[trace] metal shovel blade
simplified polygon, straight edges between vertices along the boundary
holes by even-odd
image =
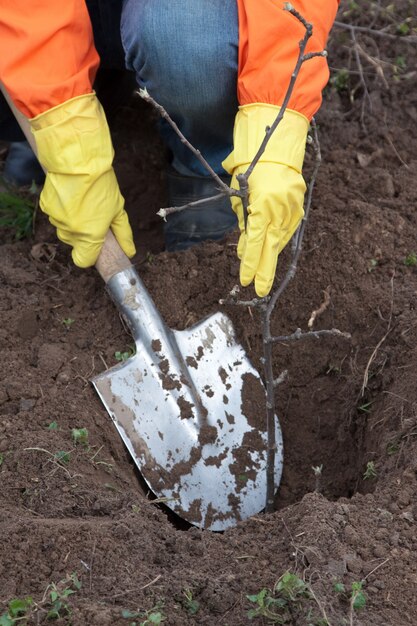
[[[225,314],[216,313],[187,330],[173,331],[167,328],[135,270],[131,268],[115,275],[106,285],[131,329],[136,345],[136,354],[123,363],[94,378],[93,383],[143,477],[153,492],[166,500],[167,506],[192,524],[210,530],[221,531],[261,511],[265,507],[266,491],[266,473],[265,390],[258,374],[249,361],[242,347],[237,343],[231,321]],[[279,484],[282,471],[282,438],[279,424],[276,418],[276,441],[275,485]]]

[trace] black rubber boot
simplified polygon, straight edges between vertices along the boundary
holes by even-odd
[[[3,175],[5,180],[17,186],[29,186],[34,182],[39,185],[43,184],[45,177],[44,173],[39,163],[28,142],[25,141],[11,142],[4,166]]]
[[[180,212],[169,215],[165,226],[165,243],[167,251],[180,251],[207,240],[220,240],[237,226],[237,218],[232,210],[229,197],[225,196],[218,200],[204,203],[196,207],[185,209]],[[169,205],[174,207],[184,205],[194,201],[213,196],[220,193],[215,181],[210,177],[195,177],[181,175],[171,168],[167,174]],[[222,180],[229,185],[230,177],[221,176]]]

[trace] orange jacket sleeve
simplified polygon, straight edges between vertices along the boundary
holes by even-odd
[[[76,96],[92,93],[92,84],[99,62],[99,58],[94,47],[91,24],[84,0],[65,0],[61,2],[48,0],[5,0],[1,2],[0,21],[0,79],[17,107],[25,116],[32,118]]]
[[[282,105],[299,53],[299,42],[305,34],[305,27],[292,15],[283,9],[284,2],[273,0],[237,0],[239,13],[239,53],[238,98],[241,105],[251,104],[255,102]],[[321,93],[328,80],[329,74],[326,58],[319,57],[307,61],[302,65],[288,107],[303,114],[310,120],[321,105]],[[292,0],[291,4],[305,19],[313,25],[313,34],[308,43],[306,52],[322,51],[325,47],[328,35],[334,21],[338,6],[338,0]]]

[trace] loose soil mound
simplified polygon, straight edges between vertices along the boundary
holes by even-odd
[[[0,359],[0,616],[10,599],[29,595],[40,603],[48,586],[75,572],[82,584],[69,600],[71,614],[56,622],[78,626],[140,624],[160,611],[168,624],[247,625],[250,594],[269,588],[288,570],[305,579],[315,596],[291,603],[287,624],[324,624],[324,613],[330,624],[415,624],[417,569],[417,509],[416,488],[417,458],[416,324],[417,266],[415,262],[417,217],[416,98],[415,76],[401,75],[388,89],[376,81],[371,90],[373,112],[361,120],[363,93],[350,102],[348,89],[329,88],[318,119],[324,160],[319,176],[299,270],[274,312],[273,333],[281,336],[306,327],[312,312],[323,302],[326,289],[331,302],[316,321],[314,329],[336,328],[351,333],[351,341],[332,337],[277,345],[274,349],[274,372],[288,371],[288,380],[277,389],[276,398],[285,447],[284,471],[274,514],[257,516],[220,535],[187,526],[149,498],[125,448],[88,380],[116,362],[115,354],[128,351],[132,342],[94,270],[82,271],[72,265],[67,249],[56,241],[53,230],[39,214],[33,239],[15,243],[3,232],[0,250]],[[181,329],[218,310],[219,303],[239,280],[235,233],[222,243],[209,243],[180,254],[163,253],[162,227],[155,210],[164,205],[163,152],[151,123],[153,112],[135,100],[120,111],[113,126],[118,172],[138,243],[137,268],[169,327]],[[254,366],[262,372],[262,347],[260,327],[256,312],[224,306]],[[362,582],[368,600],[362,611],[351,611],[348,593],[335,593],[334,583]],[[336,32],[333,43],[338,64],[344,62],[344,37]],[[72,429],[88,430],[88,443],[74,441]],[[280,277],[289,258],[286,252],[280,256]],[[399,51],[388,47],[383,52],[390,58]],[[38,623],[35,613],[28,623]]]

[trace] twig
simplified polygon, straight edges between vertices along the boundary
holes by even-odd
[[[273,383],[275,388],[282,384],[287,378],[288,376],[288,370],[284,370],[274,381],[274,383]]]
[[[364,372],[363,381],[360,396],[363,397],[368,383],[369,377],[369,370],[371,365],[374,360],[379,349],[386,339],[392,330],[391,323],[392,325],[393,306],[394,294],[394,290],[393,283],[395,274],[393,274],[391,278],[391,305],[389,317],[388,322],[388,326],[387,331],[375,347],[369,359]]]
[[[389,557],[379,564],[370,572],[365,576],[363,580],[366,581],[372,574],[389,561],[390,561],[390,557]]]
[[[308,590],[312,596],[321,612],[324,622],[327,626],[331,626],[331,623],[328,617],[324,607],[322,603],[319,600],[313,589],[311,582],[309,583],[305,583]]]
[[[104,358],[102,353],[100,352],[99,351],[98,355],[104,366],[107,371],[109,368]]]
[[[375,68],[377,74],[382,80],[385,86],[388,90],[389,86],[388,83],[383,72],[382,66],[383,62],[371,56],[356,42],[355,48],[362,57]],[[391,64],[386,64],[389,65]]]
[[[152,585],[159,580],[162,576],[163,575],[159,574],[151,581],[139,589],[141,589],[142,590]]]
[[[395,35],[386,32],[382,30],[377,30],[372,28],[354,25],[344,23],[339,21],[335,21],[334,26],[345,30],[361,32],[369,34],[373,36],[387,38],[398,41],[409,43],[417,43],[417,36],[409,35],[402,36],[400,35]]]
[[[91,594],[92,588],[92,572],[95,554],[96,545],[97,543],[97,539],[95,539],[94,542],[92,550],[92,554],[89,569],[89,590]]]
[[[362,126],[364,126],[365,106],[366,99],[369,103],[370,112],[372,109],[372,103],[366,81],[364,75],[363,67],[360,59],[359,48],[356,38],[355,31],[351,29],[350,33],[353,46],[353,49],[361,83],[364,90],[365,97],[362,103],[361,111],[361,115],[360,119]]]
[[[313,33],[313,25],[307,22],[294,8],[290,3],[284,3],[284,9],[290,13],[303,24],[306,30],[304,37],[299,43],[299,55],[294,69],[292,73],[289,85],[279,112],[271,126],[266,128],[265,132],[265,136],[256,154],[245,173],[238,177],[239,182],[242,192],[254,168],[263,154],[270,139],[275,130],[283,118],[286,109],[293,92],[294,87],[301,68],[302,64],[307,61],[318,56],[327,57],[327,51],[315,52],[304,54],[307,44]]]
[[[59,461],[59,459],[54,454],[47,450],[39,447],[27,447],[29,448],[24,448],[24,451],[36,451],[44,453],[50,457],[49,463],[50,462],[51,462],[55,465],[60,468],[67,474],[70,479],[73,479],[77,474],[72,475]]]
[[[168,215],[175,213],[180,212],[188,208],[192,208],[197,207],[203,204],[221,199],[225,196],[224,192],[220,193],[210,197],[204,198],[198,199],[200,200],[193,201],[181,206],[171,207],[162,208],[157,211],[157,214],[165,220]]]
[[[287,342],[302,340],[310,338],[318,339],[323,336],[335,336],[347,339],[351,338],[350,334],[346,332],[343,332],[337,329],[327,329],[323,330],[315,331],[302,332],[299,327],[293,334],[286,336],[282,336],[270,337],[269,340],[270,343]]]
[[[310,330],[312,328],[317,317],[319,317],[328,307],[331,301],[330,296],[330,285],[323,292],[324,296],[324,300],[318,309],[313,310],[307,325]]]
[[[201,152],[190,143],[183,134],[163,106],[156,102],[151,96],[146,89],[139,89],[138,93],[144,100],[152,105],[156,109],[163,119],[165,119],[178,136],[183,144],[193,153],[198,160],[209,173],[226,195],[230,196],[233,195],[240,195],[233,190],[226,184],[222,180],[202,155]]]
[[[273,294],[264,310],[261,310],[263,340],[264,346],[264,370],[266,382],[266,391],[267,397],[266,404],[267,424],[268,442],[267,465],[266,512],[272,512],[274,507],[275,483],[275,456],[276,448],[275,415],[274,380],[272,366],[272,345],[270,327],[270,320],[272,312],[279,298],[295,274],[299,257],[301,253],[302,243],[306,225],[310,210],[314,185],[321,162],[321,154],[316,125],[312,119],[313,141],[313,146],[315,153],[315,166],[309,182],[304,217],[296,234],[296,244],[293,248],[290,266],[281,284]]]

